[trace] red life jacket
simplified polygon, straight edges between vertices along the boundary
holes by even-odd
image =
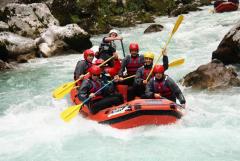
[[[95,82],[89,79],[89,82],[91,85],[92,86],[89,92],[92,93],[94,93],[99,90],[102,86],[100,82],[101,81],[97,81]],[[99,94],[98,92],[94,98],[91,98],[91,101],[97,100],[103,98],[100,94],[102,92],[99,92]]]
[[[162,81],[156,81],[154,77],[154,93],[161,93],[159,94],[163,97],[170,98],[172,94],[172,92],[170,88],[166,85],[167,75],[166,78]]]
[[[118,73],[118,71],[119,71],[121,67],[121,63],[119,59],[115,59],[114,62],[114,67]]]
[[[135,57],[131,57],[127,58],[130,59],[127,65],[126,66],[127,71],[128,75],[132,75],[136,74],[137,69],[142,66],[143,66],[143,64],[145,63],[141,62],[141,57],[139,56]]]
[[[146,79],[148,76],[151,70],[151,68],[147,68],[143,67],[139,69],[141,70],[141,76],[143,77],[140,77],[144,80],[146,80]],[[152,78],[154,76],[152,73],[150,78]]]
[[[143,80],[147,80],[146,79],[148,76],[151,70],[151,68],[149,69],[145,69],[144,67],[143,76]],[[150,75],[153,76],[153,74]]]

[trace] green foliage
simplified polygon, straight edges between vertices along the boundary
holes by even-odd
[[[145,9],[145,0],[126,0],[126,7],[127,11],[139,11],[143,9]]]
[[[78,15],[70,15],[71,19],[71,22],[74,23],[79,23],[81,21]]]

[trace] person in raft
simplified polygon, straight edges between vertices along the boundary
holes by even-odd
[[[119,105],[123,103],[123,99],[120,99],[118,95],[117,96],[113,94],[111,95],[104,89],[96,94],[94,93],[97,91],[102,87],[104,86],[104,84],[100,78],[100,75],[102,71],[101,68],[95,65],[94,65],[88,70],[90,74],[90,75],[89,79],[84,79],[81,86],[78,90],[78,98],[82,101],[83,101],[89,97],[91,98],[90,101],[86,102],[87,107],[88,105],[89,111],[93,114],[95,114],[101,110],[112,106],[115,105]]]
[[[114,79],[114,76],[116,76],[118,72],[117,71],[119,70],[120,66],[118,66],[117,67],[117,63],[115,63],[116,65],[114,67],[102,66],[101,68],[102,72],[101,75],[101,79],[104,84],[106,84],[113,79]],[[105,92],[106,90],[109,95],[116,95],[114,96],[119,97],[120,100],[123,100],[123,96],[117,92],[116,84],[117,80],[116,80],[111,83],[111,84],[106,87],[105,88]],[[102,59],[98,59],[95,61],[95,65],[99,65],[98,66],[104,62]]]
[[[118,35],[118,31],[115,29],[111,29],[113,30],[110,30],[108,37],[104,37],[101,44],[100,43],[99,52],[95,54],[95,57],[98,59],[103,59],[104,61],[113,56],[114,55],[115,55],[115,59],[118,59],[118,54],[116,52],[116,44],[113,42],[116,40],[122,40],[123,38],[119,36]],[[113,67],[114,65],[114,60],[112,60],[107,63],[110,67]]]
[[[164,67],[161,65],[156,65],[154,68],[153,73],[154,71],[154,77],[150,79],[151,80],[147,83],[146,88],[145,94],[146,98],[154,98],[156,99],[165,98],[170,100],[176,102],[176,99],[178,99],[181,105],[184,107],[186,102],[184,96],[181,91],[180,89],[174,81],[174,80],[169,77],[169,76],[164,74]]]
[[[92,66],[92,62],[94,58],[94,54],[95,54],[93,50],[89,49],[88,49],[83,52],[84,56],[84,60],[82,60],[78,61],[76,67],[75,66],[74,76],[74,80],[81,79],[79,80],[83,80],[84,76],[87,72],[88,69]]]
[[[154,57],[154,53],[150,52],[145,52],[144,55],[144,66],[141,67],[137,70],[135,78],[133,87],[135,92],[135,96],[143,97],[145,97],[141,95],[144,94],[146,88],[147,80],[146,80],[152,68],[153,64]],[[168,58],[166,50],[164,51],[163,52],[163,60],[162,58],[164,70],[165,72],[168,68]],[[151,78],[153,75],[150,77]]]
[[[127,76],[135,75],[138,68],[144,65],[144,57],[143,55],[139,55],[139,47],[138,43],[136,43],[132,42],[131,44],[130,42],[129,49],[130,55],[128,55],[122,60],[122,64],[119,72],[117,77],[116,77],[120,83],[124,78],[124,74],[123,74],[126,68],[127,73],[126,77]],[[134,78],[135,77],[128,79],[124,81],[124,84],[129,86],[133,86]]]

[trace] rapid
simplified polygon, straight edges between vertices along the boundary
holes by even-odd
[[[240,133],[240,89],[236,87],[212,91],[204,90],[195,90],[184,87],[179,84],[187,100],[185,115],[180,121],[173,125],[161,126],[145,126],[132,129],[122,130],[114,129],[106,125],[101,125],[78,116],[68,124],[60,119],[59,114],[71,104],[69,97],[59,101],[52,99],[51,92],[58,86],[73,79],[73,73],[76,63],[82,57],[78,53],[55,57],[34,59],[25,64],[21,64],[16,70],[0,73],[0,161],[115,161],[158,161],[162,160],[177,161],[239,161]],[[185,61],[184,65],[168,69],[167,74],[171,76],[175,81],[179,81],[184,76],[201,65],[210,62],[212,53],[226,34],[239,20],[240,11],[218,14],[213,14],[208,11],[213,6],[207,6],[201,11],[194,12],[184,15],[184,20],[168,46],[169,61],[183,57]],[[126,54],[129,42],[136,41],[140,44],[140,53],[150,50],[158,54],[167,40],[177,18],[169,18],[165,16],[156,18],[156,22],[165,26],[162,32],[142,34],[149,24],[141,24],[136,27],[120,29]],[[93,45],[98,45],[104,35],[99,35],[92,38]],[[122,57],[121,44],[117,42],[118,51]],[[240,70],[238,66],[238,74]]]

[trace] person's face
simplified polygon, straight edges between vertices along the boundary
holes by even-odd
[[[110,37],[117,37],[117,34],[113,32],[113,33],[110,34]]]
[[[136,56],[138,53],[138,51],[136,50],[131,50],[130,52],[132,56]]]
[[[151,65],[153,61],[153,59],[149,58],[145,58],[145,61],[146,65]]]
[[[155,76],[157,79],[161,79],[163,77],[163,73],[156,73]]]
[[[94,58],[94,56],[92,55],[88,55],[87,57],[87,61],[90,62],[92,62]]]

